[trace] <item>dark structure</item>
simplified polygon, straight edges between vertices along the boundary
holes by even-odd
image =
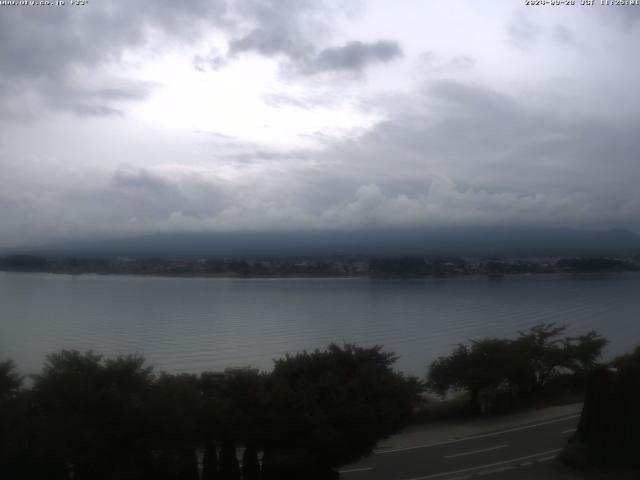
[[[619,368],[602,367],[593,371],[589,376],[584,406],[575,441],[584,453],[588,464],[598,467],[623,467],[640,468],[640,443],[637,436],[640,431],[640,365],[631,362]]]

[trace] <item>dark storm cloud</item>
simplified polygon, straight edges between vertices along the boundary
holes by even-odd
[[[360,71],[370,64],[380,62],[388,62],[402,56],[402,51],[397,42],[382,40],[371,42],[351,41],[341,46],[330,47],[317,51],[318,39],[329,30],[326,19],[331,13],[319,2],[314,3],[286,0],[277,1],[271,0],[266,2],[244,3],[244,12],[257,26],[229,43],[228,58],[232,58],[243,53],[252,52],[268,57],[281,56],[287,61],[286,70],[290,73],[314,74],[323,72]],[[216,66],[222,61],[221,57],[216,56],[211,58]]]
[[[229,44],[229,55],[233,56],[245,52],[256,52],[266,56],[271,56],[282,54],[293,59],[304,57],[314,50],[313,44],[315,37],[327,28],[326,19],[328,12],[323,2],[308,0],[240,0],[235,7],[238,14],[250,27],[245,33],[231,40]]]
[[[366,43],[359,41],[351,41],[342,46],[327,48],[319,52],[319,54],[302,68],[303,72],[308,73],[351,71],[359,72],[369,65],[375,63],[385,63],[401,57],[402,51],[398,43],[393,41],[380,40],[372,43]]]
[[[74,106],[65,105],[65,109],[70,111],[82,117],[99,117],[122,116],[125,114],[122,110],[104,105],[84,105],[80,104],[78,105],[72,105]]]
[[[168,182],[161,177],[154,175],[147,170],[143,169],[119,169],[114,172],[113,177],[113,184],[115,188],[132,189],[138,189],[146,191],[150,191],[156,193],[162,193],[170,190]]]
[[[307,75],[328,72],[360,72],[371,64],[389,62],[402,56],[402,50],[397,42],[381,40],[369,43],[358,41],[351,41],[341,46],[326,48],[315,54],[313,47],[292,37],[285,31],[272,32],[267,30],[257,29],[241,39],[231,42],[229,53],[232,57],[240,53],[251,51],[267,56],[283,55],[290,60],[288,71]]]
[[[258,28],[239,39],[231,41],[229,48],[229,54],[232,56],[246,52],[256,52],[266,56],[272,56],[280,54],[285,54],[290,57],[296,58],[305,56],[311,51],[311,47],[301,43],[297,35],[292,35],[291,32]]]
[[[100,117],[116,115],[121,117],[124,113],[120,106],[129,102],[146,100],[149,96],[151,91],[159,85],[154,82],[146,82],[122,79],[115,81],[104,78],[99,86],[93,88],[71,80],[64,84],[46,83],[40,88],[40,92],[48,105],[60,110],[72,112],[82,116],[96,116]]]
[[[192,175],[167,175],[144,168],[130,166],[120,168],[113,172],[111,183],[107,188],[97,190],[83,200],[91,205],[97,200],[111,204],[108,213],[110,223],[121,228],[128,224],[134,228],[151,229],[164,222],[170,222],[176,218],[189,218],[202,220],[216,215],[234,199],[234,193],[226,188],[223,183],[207,181]]]
[[[118,86],[113,86],[86,90],[81,93],[92,98],[97,98],[108,101],[109,100],[143,100],[147,98],[149,91],[156,84],[149,82],[127,82],[126,84]]]

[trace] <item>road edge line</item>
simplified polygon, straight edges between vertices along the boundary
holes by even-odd
[[[378,455],[412,450],[456,443],[477,439],[486,438],[492,436],[500,435],[506,433],[534,428],[541,426],[564,421],[580,417],[582,414],[574,414],[569,416],[561,417],[551,420],[534,424],[526,425],[488,433],[468,436],[461,438],[444,441],[407,447],[403,447],[392,449],[378,449],[373,451],[373,454]]]

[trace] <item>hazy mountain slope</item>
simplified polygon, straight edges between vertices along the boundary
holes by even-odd
[[[41,247],[5,249],[4,254],[19,252],[53,256],[98,256],[102,257],[123,256],[177,258],[182,257],[328,256],[334,255],[424,255],[511,256],[568,255],[624,255],[640,253],[640,235],[622,230],[603,231],[526,227],[466,228],[394,230],[298,232],[168,233],[117,239],[63,243]]]

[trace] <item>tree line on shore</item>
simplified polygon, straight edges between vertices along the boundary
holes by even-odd
[[[534,326],[514,339],[496,338],[487,338],[459,344],[450,355],[438,358],[429,367],[427,386],[430,390],[443,396],[454,390],[462,390],[468,394],[470,410],[474,413],[492,409],[513,407],[519,400],[542,393],[549,383],[561,379],[568,383],[583,385],[587,375],[597,364],[607,341],[594,330],[578,336],[564,336],[567,327],[549,323],[543,323]]]
[[[496,277],[513,274],[571,273],[592,273],[640,271],[640,257],[613,258],[605,257],[586,257],[546,259],[530,259],[524,258],[508,259],[492,258],[468,259],[452,256],[421,257],[415,256],[390,256],[369,258],[362,256],[311,257],[294,259],[290,258],[175,259],[118,257],[114,258],[103,258],[47,257],[25,254],[15,254],[0,258],[0,270],[23,272],[44,272],[74,274],[94,274],[184,275],[257,277],[268,276],[286,277],[291,276],[316,276],[329,277],[352,276],[369,276],[377,278],[420,278],[424,277],[479,274]]]
[[[251,480],[322,479],[337,478],[336,467],[355,461],[371,452],[378,440],[400,430],[409,419],[419,391],[420,381],[392,370],[394,355],[383,351],[380,347],[364,348],[348,344],[343,346],[331,345],[324,351],[304,352],[276,360],[272,373],[266,373],[248,369],[198,374],[155,374],[141,357],[129,356],[107,359],[89,352],[65,351],[49,355],[40,373],[32,378],[27,388],[10,360],[0,363],[0,477],[4,479],[94,480],[137,479],[172,480]]]
[[[424,390],[441,394],[464,391],[469,399],[469,410],[475,414],[495,408],[501,400],[511,409],[519,399],[536,395],[560,377],[583,386],[586,378],[599,367],[597,362],[607,341],[594,331],[574,337],[564,335],[566,327],[552,324],[538,324],[514,339],[488,338],[458,345],[450,355],[438,358],[431,364],[425,381],[404,375],[392,369],[396,356],[379,347],[365,348],[350,344],[291,355],[276,360],[270,373],[247,369],[235,369],[197,374],[157,374],[139,355],[105,358],[90,352],[64,351],[49,355],[40,373],[25,382],[11,361],[0,362],[0,477],[12,480],[50,479],[55,480],[147,479],[162,480],[288,480],[339,478],[336,469],[370,454],[378,441],[402,429],[412,419]]]

